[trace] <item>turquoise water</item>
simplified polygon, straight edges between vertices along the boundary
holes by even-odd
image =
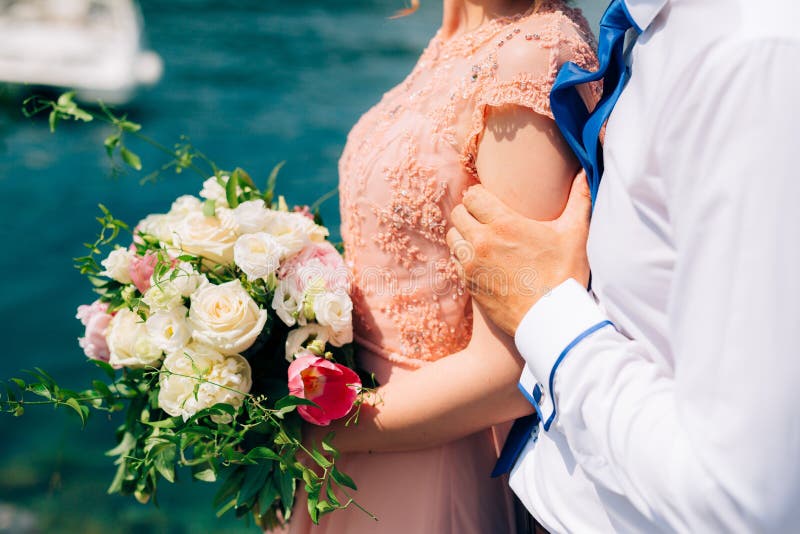
[[[310,203],[337,184],[336,164],[350,127],[384,92],[405,77],[440,20],[441,1],[427,0],[418,14],[400,21],[386,19],[403,0],[169,0],[141,2],[150,44],[165,60],[165,74],[161,83],[125,108],[133,120],[143,123],[146,133],[169,145],[184,133],[223,168],[242,167],[263,181],[275,163],[286,160],[279,187],[295,203]],[[166,176],[159,184],[140,186],[136,174],[113,178],[101,144],[107,130],[101,125],[62,125],[51,135],[45,121],[22,118],[19,94],[0,94],[0,274],[0,327],[3,333],[0,377],[18,376],[18,369],[44,366],[66,385],[78,388],[94,377],[75,341],[82,332],[74,308],[93,299],[88,285],[72,267],[72,258],[82,254],[81,244],[95,236],[96,205],[102,201],[118,217],[133,223],[148,213],[164,211],[177,195],[199,191],[199,182],[189,174]],[[159,508],[104,493],[114,470],[102,452],[112,447],[114,422],[95,417],[84,432],[74,416],[48,409],[30,409],[21,420],[0,414],[0,503],[11,503],[38,516],[40,532],[88,533],[121,533],[258,532],[231,517],[216,520],[211,505],[212,488],[186,479],[177,487],[163,487]],[[335,199],[323,206],[323,217],[335,234],[339,223]],[[165,161],[158,153],[135,145],[150,170]],[[590,12],[596,17],[601,6],[591,5]]]

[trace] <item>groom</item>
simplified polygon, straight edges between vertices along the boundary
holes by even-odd
[[[451,248],[464,251],[462,239],[472,244],[473,257],[460,258],[473,295],[500,327],[513,336],[526,365],[519,384],[539,411],[540,423],[511,470],[510,485],[537,519],[552,531],[800,532],[800,182],[797,155],[800,150],[800,54],[799,9],[793,0],[614,0],[639,38],[623,59],[630,67],[631,79],[619,81],[621,94],[608,121],[604,150],[604,169],[589,227],[592,196],[585,177],[577,178],[563,215],[555,221],[535,221],[518,216],[479,185],[470,189],[452,215],[455,228],[447,235]],[[576,118],[556,115],[557,122],[589,173],[590,186],[598,183],[603,161],[594,157],[585,116],[575,137]],[[503,291],[490,284],[499,272],[508,280],[532,265],[538,274],[534,282]],[[601,28],[601,65],[605,37]]]

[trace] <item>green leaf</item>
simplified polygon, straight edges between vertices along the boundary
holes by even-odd
[[[165,479],[171,483],[175,483],[175,461],[176,453],[175,446],[170,444],[162,444],[155,448],[154,465],[157,470]]]
[[[281,500],[285,519],[288,521],[291,514],[294,503],[295,493],[295,481],[293,477],[290,473],[276,470],[273,475],[276,479],[278,492]]]
[[[18,378],[11,378],[10,380],[15,384],[21,389],[25,389],[26,387],[26,383],[22,380]]]
[[[106,149],[108,156],[111,157],[115,148],[119,145],[121,138],[119,133],[113,133],[107,137],[104,141],[104,145]]]
[[[239,505],[249,504],[257,495],[265,483],[272,470],[270,466],[262,464],[261,465],[249,466],[246,471],[246,475],[238,496],[237,503]]]
[[[101,395],[105,397],[111,397],[113,396],[111,391],[105,383],[99,380],[92,380],[92,384],[95,390]]]
[[[86,423],[89,415],[89,409],[85,406],[81,406],[75,398],[70,398],[65,401],[65,405],[69,406],[71,408],[77,413],[81,420],[83,427]]]
[[[114,448],[110,450],[105,453],[106,456],[123,456],[128,454],[136,445],[136,439],[131,432],[125,432],[122,439],[118,445]]]
[[[204,470],[196,472],[193,476],[197,479],[206,482],[216,482],[217,478],[216,472],[211,468],[209,468]]]
[[[235,175],[240,185],[244,184],[249,186],[254,189],[256,188],[255,184],[250,175],[243,169],[238,167],[233,171],[233,175]]]
[[[274,191],[276,186],[278,174],[286,162],[282,161],[273,167],[273,168],[268,178],[265,192],[265,202],[270,203],[274,195]],[[270,198],[266,198],[267,196]]]
[[[233,172],[229,177],[228,181],[226,185],[226,197],[228,204],[231,209],[235,208],[239,205],[238,197],[239,177],[237,173]]]
[[[354,481],[347,475],[339,470],[334,466],[331,472],[331,476],[336,483],[342,486],[349,488],[353,490],[357,490],[357,487]]]
[[[142,170],[142,166],[140,157],[122,145],[120,148],[120,154],[124,162],[131,167],[138,171]]]
[[[56,124],[58,119],[58,115],[56,111],[51,111],[48,119],[50,131],[52,133],[54,133],[56,128]]]
[[[276,401],[274,409],[277,410],[282,410],[286,408],[306,405],[307,406],[311,406],[318,407],[318,405],[310,400],[290,395],[288,395]]]
[[[254,448],[245,455],[248,460],[257,460],[266,459],[275,461],[280,462],[282,458],[276,453],[272,450],[268,448],[263,446],[259,446]]]
[[[318,465],[324,469],[326,469],[332,465],[333,465],[331,461],[324,457],[325,456],[315,449],[310,449],[309,452],[312,457]]]

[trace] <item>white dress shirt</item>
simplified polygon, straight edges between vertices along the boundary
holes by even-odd
[[[542,386],[544,419],[556,410],[554,424],[529,442],[511,474],[511,486],[535,517],[554,532],[800,532],[800,153],[800,9],[794,0],[627,0],[628,9],[643,32],[632,51],[632,76],[608,122],[605,140],[605,170],[593,216],[588,247],[593,276],[592,294],[570,279],[529,310],[516,334],[517,347],[527,362],[520,386],[529,392],[536,381]],[[581,334],[605,321],[612,322],[578,340]]]

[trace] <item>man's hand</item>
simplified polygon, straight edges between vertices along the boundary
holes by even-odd
[[[589,268],[586,251],[591,207],[591,201],[585,175],[582,171],[574,180],[565,209],[560,217],[552,221],[538,221],[519,215],[480,185],[471,187],[464,195],[463,203],[455,208],[451,215],[454,226],[447,234],[447,242],[461,266],[468,289],[496,325],[512,336],[528,310],[554,287],[572,277],[585,286],[589,280]]]

